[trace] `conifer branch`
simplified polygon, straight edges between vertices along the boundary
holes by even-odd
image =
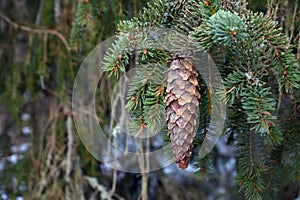
[[[272,17],[277,16],[273,12],[268,16],[247,10],[247,0],[240,0],[176,1],[162,0],[156,0],[134,19],[120,23],[118,28],[121,35],[118,39],[106,58],[105,69],[114,74],[115,71],[125,72],[130,57],[139,58],[139,63],[164,63],[169,52],[162,53],[150,48],[139,49],[135,46],[148,47],[147,40],[134,39],[131,46],[129,40],[122,38],[122,34],[132,30],[158,25],[165,28],[170,28],[188,34],[195,42],[195,48],[207,51],[214,60],[223,78],[223,82],[226,88],[227,102],[233,115],[228,118],[228,128],[234,135],[232,140],[237,141],[238,163],[238,174],[237,179],[240,183],[240,190],[247,199],[262,199],[267,188],[275,190],[280,186],[276,185],[279,172],[270,166],[263,164],[272,162],[268,156],[278,159],[278,165],[293,161],[288,167],[293,170],[293,178],[297,177],[297,171],[292,167],[298,165],[296,161],[299,155],[294,153],[300,142],[292,142],[295,133],[288,132],[296,127],[281,126],[279,116],[282,104],[281,99],[277,100],[278,91],[281,96],[285,91],[294,94],[300,86],[300,73],[298,60],[291,48],[288,37],[283,34]],[[150,81],[156,69],[152,67],[148,68],[138,67],[136,75],[129,89],[129,101],[127,106],[134,117],[134,125],[139,131],[144,123],[149,128],[155,128],[155,123],[161,121],[159,112],[167,105],[159,104],[166,94],[156,96],[157,88],[164,88],[163,84],[156,84]],[[206,85],[203,80],[199,80],[202,90],[199,108],[201,114],[197,140],[201,146],[205,137],[216,131],[213,127],[210,127],[211,111],[216,111],[209,107],[212,98],[210,85]],[[201,167],[202,172],[209,168],[210,162],[206,162],[208,158],[196,158],[196,165]],[[281,155],[285,150],[288,161],[280,160]],[[265,151],[264,147],[272,149],[271,153]],[[270,168],[274,170],[270,174],[265,171]],[[294,104],[293,113],[296,114],[297,110]],[[282,170],[286,166],[277,166]],[[150,54],[143,54],[144,49]],[[210,69],[205,68],[210,76]],[[300,52],[300,38],[298,52]],[[272,152],[279,151],[278,155]],[[276,104],[279,104],[276,112]]]

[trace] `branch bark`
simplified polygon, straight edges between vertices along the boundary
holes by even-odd
[[[11,19],[1,12],[0,13],[0,18],[2,19],[14,28],[17,29],[19,29],[26,32],[37,34],[48,34],[53,35],[57,37],[61,40],[65,47],[69,56],[71,56],[71,49],[66,38],[59,32],[55,30],[50,29],[46,29],[40,28],[42,29],[36,28],[32,28],[27,26],[21,25],[11,20]]]

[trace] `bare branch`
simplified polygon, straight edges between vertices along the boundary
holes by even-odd
[[[21,25],[13,21],[4,14],[1,11],[0,14],[0,18],[1,18],[15,29],[19,29],[26,32],[38,34],[48,34],[53,35],[57,37],[61,40],[65,47],[67,51],[69,56],[71,55],[71,49],[68,43],[66,38],[59,32],[55,30],[47,29],[32,28],[27,26]]]
[[[66,167],[65,178],[68,183],[71,179],[70,178],[70,176],[72,165],[72,147],[73,143],[72,122],[71,114],[69,113],[68,115],[66,124],[68,137],[67,148]]]

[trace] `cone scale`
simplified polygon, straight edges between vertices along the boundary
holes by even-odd
[[[197,70],[193,67],[192,63],[186,58],[182,57],[177,57],[171,61],[170,66],[167,72],[166,95],[166,113],[167,115],[166,120],[168,132],[168,137],[170,138],[170,142],[175,160],[179,168],[183,169],[187,168],[191,154],[192,144],[195,137],[196,133],[198,114],[199,102],[200,94],[198,88],[198,82],[197,78],[198,74]]]

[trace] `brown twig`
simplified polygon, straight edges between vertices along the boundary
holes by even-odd
[[[72,155],[73,149],[72,151],[73,145],[73,141],[72,124],[72,120],[71,113],[69,113],[67,119],[66,125],[67,129],[67,139],[68,137],[67,146],[66,164],[65,179],[68,182],[70,182],[71,179],[70,176],[72,165]]]
[[[253,159],[253,135],[252,131],[250,131],[249,144],[249,151],[250,159],[250,163],[251,173],[252,171],[254,166]]]
[[[297,54],[297,58],[299,61],[300,57],[300,32],[299,30],[298,37],[298,43]]]
[[[38,34],[48,34],[53,35],[57,37],[61,40],[65,47],[67,51],[69,56],[71,56],[71,49],[68,43],[66,38],[59,32],[55,30],[47,29],[40,28],[42,29],[36,28],[32,28],[27,26],[21,25],[13,21],[4,14],[1,11],[0,14],[0,18],[1,18],[15,29],[19,29],[26,32]]]
[[[296,15],[297,15],[298,2],[296,1],[293,14],[292,19],[291,25],[290,28],[290,36],[289,43],[291,44],[293,36],[294,36],[295,24]]]
[[[137,1],[135,0],[133,0],[134,14],[135,18],[137,15]]]
[[[118,16],[121,17],[122,17],[123,13],[123,6],[122,8],[123,4],[122,0],[119,0],[119,7]]]
[[[275,21],[277,20],[278,6],[280,4],[276,4],[276,6],[274,6],[274,1],[272,0],[268,0],[268,4],[267,15],[268,16]]]
[[[39,3],[37,12],[35,20],[35,26],[39,26],[39,25],[41,21],[41,15],[44,5],[44,0],[41,0]]]

